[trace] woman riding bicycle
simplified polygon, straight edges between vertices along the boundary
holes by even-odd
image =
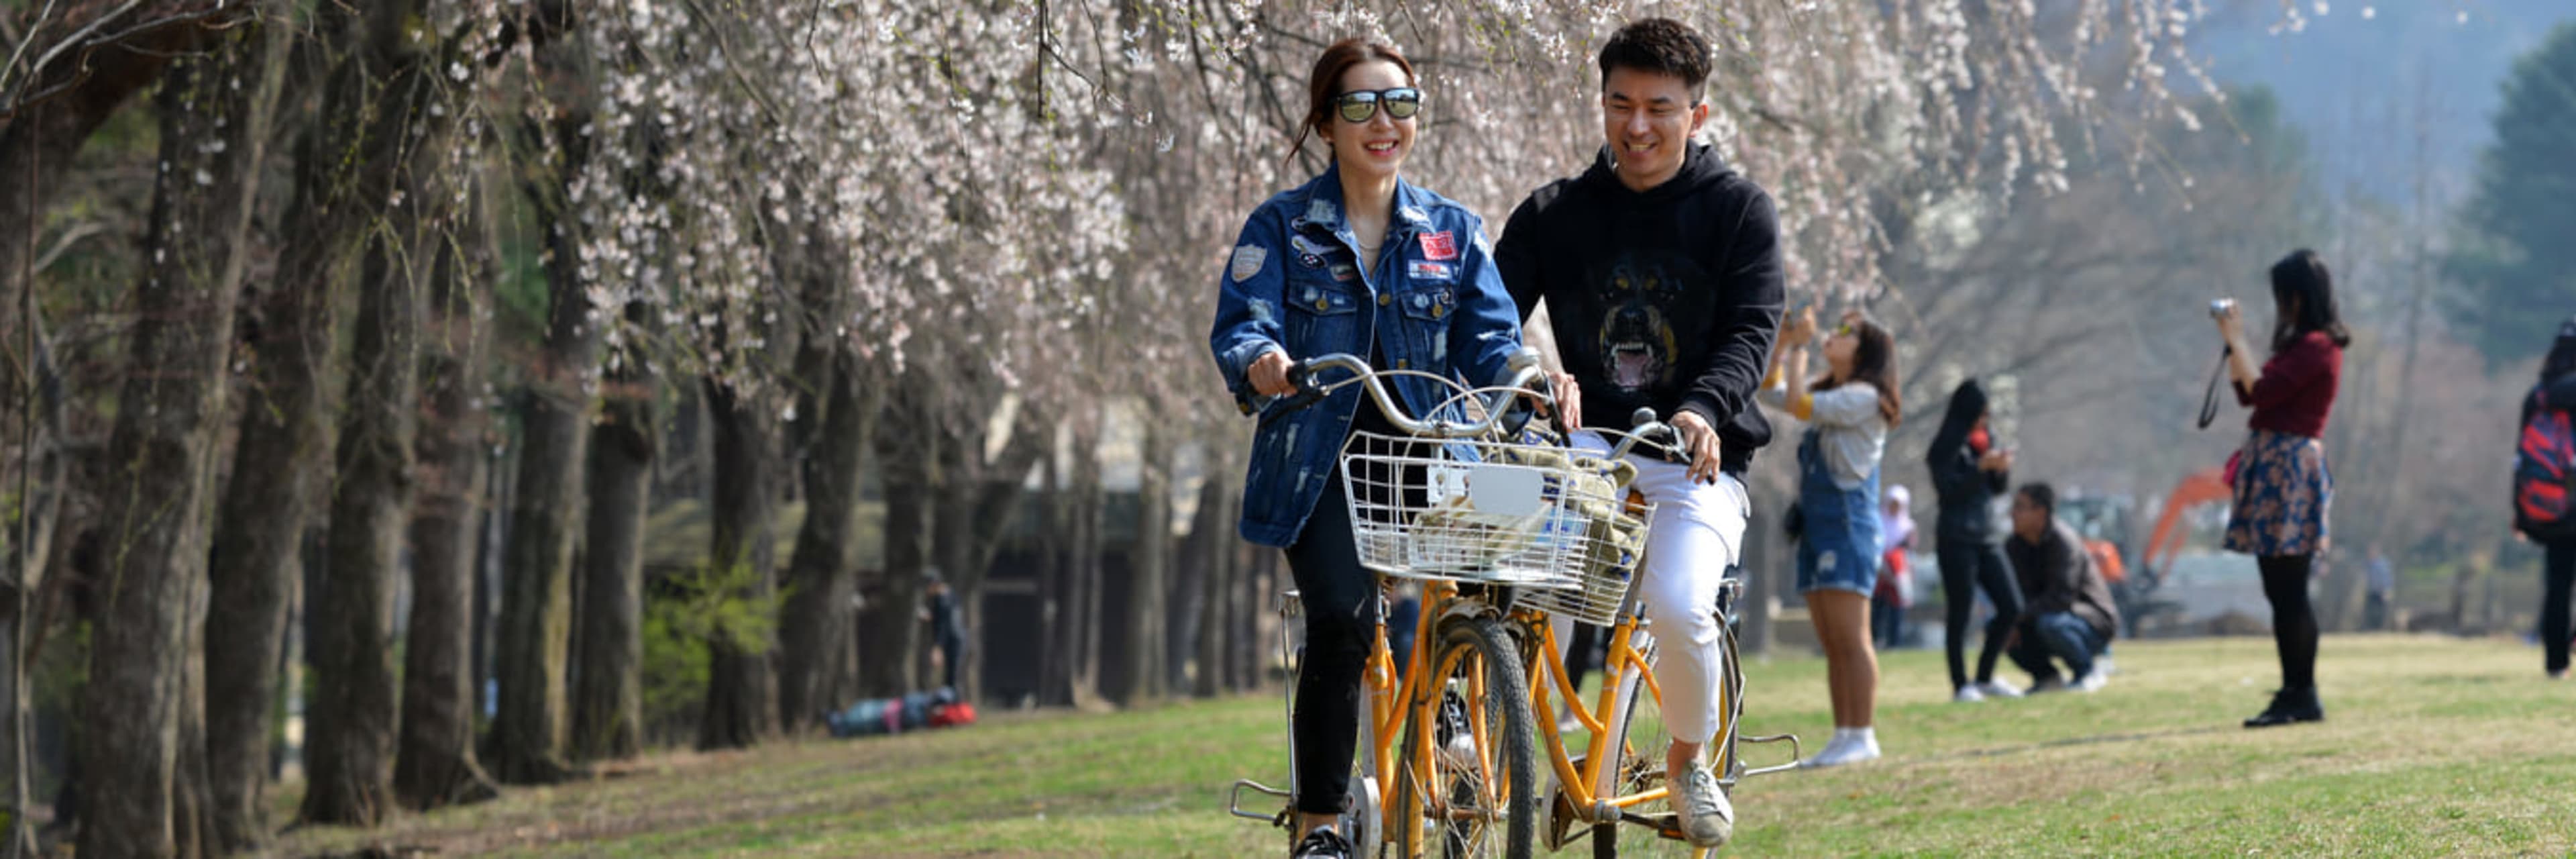
[[[1210,344],[1220,371],[1239,402],[1264,409],[1249,466],[1240,533],[1253,543],[1283,548],[1306,612],[1306,644],[1291,727],[1296,759],[1298,857],[1354,856],[1353,846],[1331,824],[1345,810],[1358,726],[1362,672],[1379,612],[1379,587],[1358,557],[1335,458],[1353,429],[1399,434],[1375,408],[1361,408],[1362,392],[1343,388],[1309,408],[1272,410],[1276,399],[1297,392],[1289,372],[1293,361],[1330,353],[1366,354],[1372,367],[1430,372],[1478,385],[1504,379],[1506,359],[1520,347],[1518,313],[1491,263],[1480,219],[1461,205],[1400,179],[1400,169],[1415,143],[1423,98],[1410,63],[1391,46],[1349,38],[1329,46],[1313,66],[1296,148],[1310,130],[1329,147],[1329,167],[1321,176],[1271,198],[1251,214],[1220,278],[1221,295]],[[1390,384],[1406,409],[1427,417],[1450,392],[1430,379],[1395,377]]]

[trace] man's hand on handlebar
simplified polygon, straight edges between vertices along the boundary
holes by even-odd
[[[1261,354],[1247,369],[1247,379],[1254,391],[1261,396],[1280,397],[1295,393],[1298,388],[1287,378],[1292,362],[1284,350],[1274,349]]]
[[[1548,376],[1559,415],[1559,423],[1566,432],[1582,429],[1580,388],[1570,374],[1551,371]]]
[[[1676,412],[1669,422],[1680,435],[1685,449],[1690,457],[1689,478],[1696,482],[1715,484],[1721,469],[1721,441],[1716,431],[1696,412],[1681,410]]]

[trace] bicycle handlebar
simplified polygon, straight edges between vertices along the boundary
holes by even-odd
[[[1274,417],[1314,405],[1334,390],[1353,384],[1361,385],[1369,398],[1396,428],[1410,435],[1454,439],[1482,437],[1502,423],[1519,419],[1505,400],[1523,398],[1547,405],[1553,422],[1562,413],[1535,351],[1524,346],[1507,359],[1508,380],[1493,388],[1494,398],[1485,403],[1485,418],[1465,425],[1440,419],[1422,420],[1409,416],[1383,384],[1382,377],[1394,375],[1424,376],[1461,391],[1460,397],[1474,393],[1447,377],[1411,370],[1380,371],[1372,368],[1362,358],[1346,353],[1334,353],[1293,362],[1286,373],[1298,392],[1282,402]],[[1654,449],[1669,460],[1680,455],[1683,445],[1677,428],[1659,420],[1651,407],[1640,407],[1632,414],[1629,431],[1599,430],[1595,432],[1619,437],[1610,455],[1614,459],[1626,457],[1640,444]],[[1315,377],[1326,369],[1350,372],[1352,378],[1319,385]],[[1562,423],[1557,424],[1560,435],[1564,434]]]
[[[1359,383],[1370,399],[1396,428],[1410,435],[1450,439],[1465,439],[1486,436],[1512,416],[1508,399],[1521,396],[1539,400],[1553,408],[1553,396],[1530,388],[1544,379],[1535,350],[1524,347],[1513,352],[1506,361],[1507,380],[1498,385],[1493,399],[1485,403],[1485,416],[1476,422],[1463,424],[1437,418],[1422,420],[1409,415],[1382,383],[1382,376],[1415,375],[1431,378],[1454,388],[1459,384],[1441,375],[1409,370],[1377,371],[1356,355],[1336,353],[1296,361],[1287,369],[1287,377],[1299,392],[1282,406],[1282,414],[1312,405],[1337,388]],[[1318,383],[1315,376],[1323,371],[1339,369],[1352,374],[1352,378],[1329,383]]]

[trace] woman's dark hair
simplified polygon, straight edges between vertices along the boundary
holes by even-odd
[[[2540,383],[2545,385],[2576,370],[2576,318],[2569,318],[2561,327],[2540,369]]]
[[[1854,322],[1853,333],[1857,340],[1851,375],[1845,382],[1867,382],[1878,392],[1879,411],[1891,428],[1900,423],[1901,405],[1898,389],[1899,376],[1892,335],[1888,330],[1865,316]],[[1811,389],[1820,392],[1830,390],[1839,385],[1828,375],[1811,385]]]
[[[2321,258],[2312,250],[2298,249],[2278,262],[2270,270],[2272,291],[2276,304],[2276,321],[2271,344],[2272,353],[2283,351],[2309,332],[2323,332],[2338,348],[2350,345],[2350,334],[2340,319],[2333,292],[2331,275]]]
[[[1635,21],[1621,28],[1602,46],[1598,60],[1603,86],[1613,69],[1622,67],[1644,72],[1673,75],[1687,85],[1696,104],[1710,72],[1713,53],[1709,42],[1692,28],[1670,18],[1652,17]]]
[[[1334,98],[1338,96],[1339,78],[1351,67],[1373,61],[1391,62],[1402,70],[1408,86],[1417,83],[1416,73],[1409,61],[1394,46],[1351,36],[1336,42],[1327,47],[1314,64],[1308,82],[1309,108],[1299,125],[1289,155],[1293,158],[1310,132],[1320,133],[1327,123],[1334,121]]]

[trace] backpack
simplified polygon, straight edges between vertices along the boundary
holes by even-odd
[[[2532,393],[2532,406],[2519,434],[2514,475],[2515,528],[2538,542],[2576,536],[2576,505],[2571,505],[2571,478],[2576,478],[2576,432],[2564,407],[2549,403],[2544,389]]]

